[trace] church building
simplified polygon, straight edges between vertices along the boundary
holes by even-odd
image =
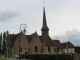
[[[41,30],[42,34],[40,37],[37,32],[35,32],[29,35],[25,35],[22,31],[20,33],[16,34],[8,34],[7,40],[8,44],[7,43],[6,49],[5,56],[10,58],[11,57],[18,57],[19,55],[19,51],[20,49],[20,54],[54,54],[59,53],[59,54],[63,53],[63,44],[61,44],[59,40],[55,40],[51,39],[51,37],[49,35],[49,29],[47,25],[46,17],[45,12],[45,7],[43,7],[43,24]],[[70,46],[69,49],[70,47],[74,49],[74,47],[74,46],[70,41],[69,45],[70,43]],[[65,48],[66,50],[66,44],[64,48],[64,53],[66,53],[65,50],[66,52]],[[19,45],[19,39],[20,41],[20,48]],[[73,51],[72,53],[74,53],[74,50]]]

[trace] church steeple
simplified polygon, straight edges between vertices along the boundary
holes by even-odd
[[[46,19],[45,8],[43,5],[43,25],[41,29],[43,38],[46,34],[50,34],[48,33],[49,29],[47,25]]]

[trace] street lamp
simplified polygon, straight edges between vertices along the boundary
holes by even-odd
[[[20,60],[20,32],[22,32],[25,34],[26,32],[27,25],[23,23],[23,24],[20,25],[20,29],[19,36],[19,60]],[[22,31],[22,30],[23,30],[24,31]]]

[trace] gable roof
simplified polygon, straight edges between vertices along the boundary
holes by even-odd
[[[39,36],[40,41],[43,43],[44,38],[41,36]]]
[[[16,34],[10,34],[8,35],[10,39],[8,42],[10,43],[10,47],[11,47],[15,44],[14,43],[19,35],[20,33]],[[25,36],[27,39],[30,44],[30,42],[31,40],[34,34],[34,33],[30,35],[25,35]]]
[[[52,40],[54,44],[57,48],[62,48],[62,46],[59,40]]]
[[[30,44],[30,41],[31,43],[32,38],[35,33],[34,33],[30,35],[25,35],[25,36]]]
[[[46,46],[54,46],[54,43],[53,43],[51,38],[47,35],[46,34],[43,41],[43,45]]]
[[[68,42],[61,43],[64,49],[65,48],[68,46],[68,48],[74,48],[75,47],[72,43],[68,41]]]
[[[17,38],[20,33],[16,34],[9,34],[9,35],[10,41],[9,39],[10,46],[14,46],[13,45]]]
[[[53,40],[47,35],[45,35],[44,39],[42,36],[38,36],[40,40],[43,44],[45,46],[56,46],[58,48],[66,48],[67,45],[69,48],[74,48],[75,46],[70,42],[69,41],[64,43],[60,43],[60,41],[58,40]],[[20,33],[17,34],[8,34],[8,37],[11,39],[6,41],[10,42],[9,43],[11,48],[14,44],[14,43],[19,35]],[[30,44],[30,41],[31,43],[32,37],[33,37],[35,33],[34,33],[30,35],[25,35],[25,36]]]

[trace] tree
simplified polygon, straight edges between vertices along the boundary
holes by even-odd
[[[8,36],[9,32],[7,30],[6,34],[6,38]]]
[[[3,35],[3,49],[2,54],[4,55],[6,47],[6,32],[4,32]]]
[[[8,32],[4,32],[2,38],[2,53],[4,56],[6,49],[7,40],[9,32],[7,31]]]
[[[76,53],[80,53],[80,47],[78,45],[76,48],[75,46],[75,51]]]
[[[9,32],[7,30],[6,35],[6,42],[7,46],[9,42],[8,40],[8,36]]]
[[[0,35],[0,54],[2,51],[2,32]]]

